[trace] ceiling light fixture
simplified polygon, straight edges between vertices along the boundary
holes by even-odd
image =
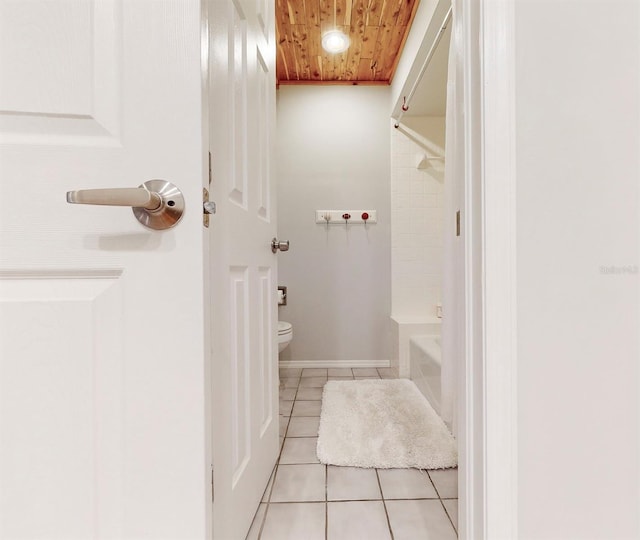
[[[337,30],[333,30],[324,34],[322,38],[322,46],[324,50],[330,53],[341,53],[347,50],[350,44],[350,40],[348,36],[341,31]]]

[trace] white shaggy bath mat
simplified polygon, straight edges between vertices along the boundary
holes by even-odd
[[[317,448],[318,459],[324,464],[370,468],[406,468],[437,469],[457,466],[456,442],[444,423],[412,381],[401,379],[372,380],[328,381],[324,387]]]

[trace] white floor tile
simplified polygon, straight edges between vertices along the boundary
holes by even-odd
[[[302,416],[298,417],[295,416],[290,419],[289,428],[287,433],[287,437],[317,437],[318,435],[319,423],[320,417],[306,417]]]
[[[325,465],[317,464],[305,464],[303,465],[279,465],[276,476],[271,496],[270,502],[284,502],[325,501]]]
[[[317,444],[317,437],[311,438],[286,438],[282,451],[279,464],[296,464],[319,463],[316,452]]]
[[[341,380],[339,381],[346,380],[354,380],[353,376],[346,377],[342,376],[330,376],[329,375],[328,380]]]
[[[353,375],[356,377],[367,377],[369,376],[380,377],[376,368],[353,368]]]
[[[296,400],[291,416],[319,416],[321,409],[321,401],[306,401]]]
[[[293,407],[294,401],[285,401],[281,400],[279,403],[279,414],[283,416],[290,416]]]
[[[260,540],[325,540],[325,503],[283,503],[281,504],[270,504],[268,510]]]
[[[440,497],[444,499],[453,499],[458,498],[458,468],[454,469],[429,470],[428,473]]]
[[[261,528],[267,505],[265,504],[260,504],[257,511],[255,515],[250,529],[247,535],[246,540],[258,540],[259,533]]]
[[[300,387],[298,391],[296,399],[299,400],[321,400],[323,391],[323,388],[319,387]]]
[[[269,496],[270,495],[273,484],[275,469],[275,467],[270,477],[266,488],[263,494],[262,501],[263,502],[268,502]]]
[[[398,372],[397,368],[377,368],[378,374],[379,374],[381,378],[389,378],[393,379],[398,378]]]
[[[369,469],[350,467],[327,466],[327,500],[337,501],[344,500],[372,500],[381,499],[381,494],[377,478],[375,469]]]
[[[445,507],[448,514],[451,519],[457,532],[458,529],[458,499],[447,499],[442,501]]]
[[[325,368],[304,368],[302,372],[302,377],[327,377],[327,371],[329,371]]]
[[[280,415],[279,418],[279,434],[282,438],[285,435],[289,421],[289,417]]]
[[[396,500],[394,501],[386,501],[386,506],[392,531],[394,536],[394,540],[455,540],[457,535],[439,500]]]
[[[293,401],[296,397],[296,388],[284,388],[280,390],[279,395],[280,400]]]
[[[293,377],[295,378],[281,378],[280,383],[281,387],[288,388],[296,388],[298,385],[301,379]]]
[[[327,540],[390,540],[391,538],[382,501],[361,501],[356,502],[328,502],[327,523]]]
[[[379,381],[380,377],[377,375],[373,376],[355,376],[354,379],[357,380],[363,380],[374,379],[378,379]]]
[[[279,368],[279,374],[281,378],[290,377],[300,377],[302,372],[302,368]]]
[[[326,376],[322,377],[304,377],[300,379],[300,388],[322,388],[327,381],[327,377]]]
[[[351,368],[329,368],[328,371],[328,376],[330,377],[334,376],[335,377],[347,377],[351,378],[353,375]]]
[[[426,472],[415,469],[379,469],[378,473],[383,494],[385,499],[404,499],[427,498],[439,498]]]

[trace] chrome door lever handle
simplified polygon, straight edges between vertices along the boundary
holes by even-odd
[[[162,199],[158,193],[151,192],[143,188],[112,188],[110,189],[92,189],[71,191],[67,192],[66,197],[68,203],[98,205],[121,206],[127,206],[147,209],[148,210],[158,210],[162,204]]]
[[[279,250],[284,252],[289,250],[289,245],[290,245],[289,241],[285,241],[279,242],[275,236],[272,240],[271,245],[271,249],[273,253],[275,253]]]
[[[174,226],[179,222],[184,212],[185,206],[183,194],[174,184],[164,180],[154,179],[145,182],[137,188],[120,188],[79,190],[66,192],[67,203],[80,204],[116,206],[131,206],[136,219],[145,226],[157,230],[163,230]]]

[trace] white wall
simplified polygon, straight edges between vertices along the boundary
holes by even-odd
[[[360,86],[281,86],[278,92],[277,137],[278,231],[280,240],[291,240],[291,250],[278,256],[280,285],[288,286],[288,305],[279,307],[279,319],[292,322],[294,336],[290,346],[281,355],[281,361],[385,361],[391,358],[390,297],[390,151],[389,88]],[[378,224],[344,226],[315,224],[315,209],[374,209],[378,211]]]
[[[391,137],[392,276],[392,315],[396,320],[408,322],[436,322],[436,304],[441,301],[443,250],[443,235],[442,224],[443,216],[444,160],[429,160],[425,169],[418,169],[417,165],[421,156],[444,156],[445,119],[441,117],[404,117],[401,129],[393,129]]]
[[[639,438],[638,336],[640,325],[638,314],[638,195],[640,131],[640,36],[638,3],[633,1],[551,2],[520,0],[516,2],[517,202],[518,281],[519,533],[520,539],[614,539],[639,538]]]
[[[413,82],[420,71],[430,48],[433,43],[446,14],[451,5],[451,0],[422,0],[419,4],[407,38],[391,84],[390,104],[394,109],[394,114],[400,114],[401,97],[409,93]],[[437,22],[430,27],[432,20]]]

